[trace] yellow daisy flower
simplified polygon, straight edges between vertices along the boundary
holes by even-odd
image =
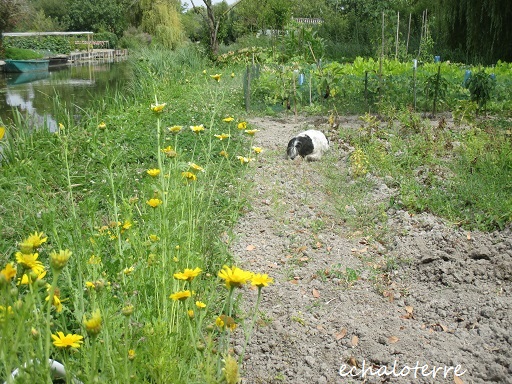
[[[175,293],[170,295],[170,298],[174,300],[175,301],[183,301],[190,297],[191,297],[191,291],[189,290],[185,290],[183,291],[179,291]]]
[[[190,128],[192,131],[192,132],[196,133],[196,134],[205,130],[204,126],[201,124],[202,125],[190,126]]]
[[[15,257],[16,257],[16,261],[23,266],[28,269],[30,269],[37,274],[43,273],[44,269],[43,263],[36,259],[40,256],[36,253],[25,254],[20,252],[16,252]]]
[[[175,125],[168,128],[168,130],[172,133],[177,133],[181,131],[183,127],[178,125]]]
[[[214,75],[210,75],[210,77],[218,82],[219,82],[221,78],[221,74],[216,74]]]
[[[149,205],[153,208],[155,208],[162,204],[163,202],[163,201],[157,198],[152,198],[148,200],[147,203]]]
[[[20,250],[24,253],[30,253],[34,251],[32,250],[39,248],[41,245],[47,241],[47,237],[44,236],[43,232],[37,233],[39,232],[33,232],[35,233],[31,234],[25,239],[20,243]]]
[[[254,134],[260,131],[257,129],[247,130],[247,128],[244,132],[252,136],[256,135]]]
[[[13,263],[7,263],[5,268],[1,270],[0,271],[0,278],[4,278],[7,282],[9,282],[16,276],[16,272],[17,272],[15,268],[13,268]]]
[[[222,140],[230,137],[230,134],[223,133],[219,135],[217,134],[213,136],[217,138],[219,138],[217,139]]]
[[[67,264],[69,259],[72,254],[71,250],[65,249],[67,250],[61,250],[57,253],[56,251],[52,251],[50,254],[50,264],[53,269],[57,271],[59,271],[63,269]]]
[[[88,264],[93,265],[100,265],[102,262],[100,257],[96,256],[94,254],[89,258],[88,263]]]
[[[62,301],[60,299],[60,291],[57,289],[56,288],[53,297],[53,303],[52,303],[55,308],[57,313],[61,313],[63,309]],[[45,299],[45,301],[49,301],[50,297],[49,294]],[[50,289],[50,285],[48,283],[48,290]]]
[[[122,223],[121,232],[122,233],[127,230],[131,228],[133,225],[133,223],[129,220],[125,220],[123,224]]]
[[[159,240],[160,239],[159,236],[158,236],[155,234],[151,234],[150,236],[149,234],[149,239],[153,242],[155,242]]]
[[[53,343],[56,347],[61,348],[66,348],[70,347],[74,348],[78,348],[81,346],[79,345],[83,343],[83,336],[76,334],[70,334],[64,335],[64,333],[59,331],[56,335],[54,334],[51,335],[52,339],[54,340]]]
[[[189,162],[188,165],[193,171],[200,172],[204,172],[204,168],[192,162]]]
[[[267,276],[269,275],[266,274],[254,274],[251,279],[251,285],[260,288],[265,287],[272,283],[273,283],[273,279]]]
[[[263,148],[259,147],[252,147],[252,149],[256,154],[260,154],[263,150]]]
[[[185,268],[184,272],[180,272],[176,273],[173,275],[175,279],[182,280],[191,281],[201,273],[202,271],[200,268],[196,267],[195,269],[191,269]]]
[[[195,304],[197,308],[202,309],[206,307],[206,304],[205,303],[200,301],[196,301]]]
[[[247,122],[243,121],[241,122],[239,122],[237,126],[238,129],[241,130],[245,130],[247,127]]]
[[[173,158],[177,156],[177,154],[175,150],[170,146],[167,147],[160,150],[169,158]]]
[[[158,176],[161,172],[161,171],[162,170],[154,168],[156,169],[151,169],[147,170],[147,174],[154,177]]]
[[[228,123],[234,120],[234,118],[230,116],[227,117],[223,119],[224,122],[228,122]]]
[[[102,122],[96,127],[99,129],[105,129],[106,127],[106,123]]]
[[[153,104],[151,105],[151,109],[153,112],[160,113],[162,112],[166,105],[166,103],[161,103],[163,104]]]
[[[252,278],[253,274],[249,271],[245,271],[235,266],[229,267],[224,265],[222,270],[218,274],[219,277],[225,281],[225,284],[228,289],[232,287],[240,287],[248,282]]]
[[[250,162],[255,160],[254,158],[250,158],[241,156],[237,156],[237,159],[240,160],[241,164],[246,164]]]
[[[0,126],[0,140],[4,137],[5,133],[6,130],[4,126]]]
[[[188,172],[182,172],[182,177],[191,181],[195,181],[197,178],[197,177],[194,173],[190,172],[186,171]]]
[[[95,289],[96,287],[95,283],[94,282],[86,281],[85,285],[87,289]]]
[[[229,154],[224,150],[223,150],[219,152],[219,155],[224,157],[227,158],[229,157]]]
[[[97,336],[101,330],[102,325],[102,321],[101,314],[99,309],[96,309],[92,314],[91,318],[87,319],[85,315],[83,317],[83,323],[85,327],[88,334],[92,336]]]
[[[216,324],[219,328],[224,329],[228,329],[232,331],[234,331],[235,330],[237,325],[236,325],[235,321],[232,317],[225,315],[220,315],[216,320]]]
[[[22,279],[18,279],[18,284],[21,285],[26,285],[31,284],[36,281],[44,279],[45,275],[46,277],[47,271],[45,270],[36,276],[34,276],[33,277],[33,273],[27,274],[22,274],[24,275],[20,278]],[[35,277],[35,281],[34,278],[34,277]]]

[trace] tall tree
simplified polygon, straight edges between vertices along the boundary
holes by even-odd
[[[2,33],[8,31],[16,25],[18,21],[22,18],[23,14],[23,9],[26,3],[22,0],[0,0],[0,53],[3,53]]]
[[[195,5],[194,0],[191,0],[192,8],[193,6],[194,11],[201,15],[207,28],[209,36],[209,44],[210,52],[213,56],[217,56],[218,52],[218,47],[219,41],[218,36],[219,32],[219,28],[221,24],[232,10],[236,6],[242,2],[242,0],[237,1],[233,5],[229,6],[223,10],[217,11],[212,2],[212,0],[202,0],[203,5],[204,3],[204,8]]]
[[[443,31],[441,37],[449,49],[460,52],[466,61],[479,61],[485,63],[491,63],[497,60],[512,61],[512,46],[510,42],[512,38],[512,2],[508,0],[437,0],[437,14],[439,28]]]
[[[173,0],[159,0],[155,1],[149,0],[141,0],[140,3],[142,14],[141,26],[143,30],[153,36],[156,41],[165,48],[176,48],[184,39],[184,33],[179,14],[180,3]]]
[[[108,31],[120,36],[127,26],[124,9],[124,5],[121,1],[113,0],[107,1],[85,0],[68,0],[67,14],[66,17],[69,21],[67,24],[69,29],[73,31],[82,31],[91,30],[95,32],[102,31]]]

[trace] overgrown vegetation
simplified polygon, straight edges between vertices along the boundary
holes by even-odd
[[[351,169],[340,182],[333,176],[333,190],[339,189],[344,202],[340,206],[340,212],[353,227],[360,228],[378,240],[385,240],[386,211],[390,208],[403,209],[413,212],[429,212],[447,219],[454,224],[469,229],[488,231],[502,228],[512,221],[512,204],[510,182],[512,175],[511,120],[502,118],[479,120],[470,126],[448,127],[442,118],[437,126],[407,110],[401,110],[388,122],[377,122],[374,126],[362,119],[360,129],[340,129],[340,138],[356,147],[361,154],[350,158]],[[386,204],[379,206],[365,200],[366,191],[375,187],[373,182],[365,177],[367,173],[378,177],[390,188],[396,188],[397,194]],[[347,201],[347,196],[353,197]]]
[[[2,129],[0,187],[3,200],[0,209],[0,354],[0,376],[11,382],[10,373],[19,367],[17,381],[47,382],[50,374],[48,359],[55,359],[64,365],[68,381],[95,382],[213,383],[237,381],[239,361],[231,355],[231,332],[236,328],[244,329],[248,343],[257,312],[244,314],[236,309],[241,293],[235,288],[250,282],[260,290],[272,280],[264,275],[224,266],[232,264],[225,243],[219,241],[221,232],[228,232],[244,205],[242,174],[257,155],[251,147],[251,135],[256,133],[243,119],[239,101],[242,97],[240,76],[208,68],[208,64],[192,47],[186,50],[161,52],[145,51],[132,62],[135,76],[129,91],[102,98],[77,123],[64,105],[57,103],[54,114],[59,122],[59,130],[53,134],[45,127],[32,131],[22,115]]]
[[[41,53],[26,49],[14,48],[7,48],[5,51],[5,57],[9,59],[20,60],[39,59],[44,57]]]

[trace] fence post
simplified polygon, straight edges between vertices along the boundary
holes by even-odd
[[[434,92],[433,107],[433,115],[435,118],[436,112],[437,101],[439,85],[440,77],[440,71],[441,67],[442,66],[438,65],[438,69],[436,79]]]
[[[416,92],[416,79],[417,63],[417,59],[414,59],[413,62],[413,110],[416,111],[416,105],[417,101]]]
[[[250,66],[248,63],[246,70],[244,85],[245,85],[245,108],[247,113],[249,112],[250,108],[250,100],[251,80],[251,71]]]
[[[364,88],[364,97],[366,104],[367,109],[369,108],[368,95],[368,71],[365,71]]]

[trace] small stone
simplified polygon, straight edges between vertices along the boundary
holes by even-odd
[[[312,368],[315,367],[316,363],[316,361],[314,357],[310,356],[306,356],[305,359],[306,364]]]

